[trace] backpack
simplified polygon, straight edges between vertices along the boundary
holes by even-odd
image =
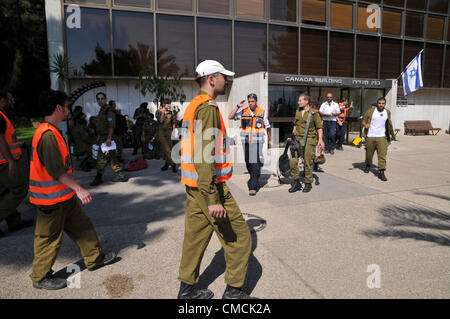
[[[147,168],[148,166],[146,160],[141,156],[134,160],[124,160],[123,163],[123,169],[127,171],[135,171]]]
[[[121,136],[125,134],[128,130],[127,123],[124,115],[118,114],[116,114],[116,125],[114,129],[114,135],[119,136]]]

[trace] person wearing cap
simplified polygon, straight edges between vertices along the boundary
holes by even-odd
[[[178,299],[207,299],[212,298],[214,294],[208,289],[199,289],[194,286],[198,283],[201,260],[213,233],[216,234],[223,248],[226,262],[225,279],[227,286],[222,298],[229,299],[246,299],[251,297],[241,289],[245,281],[252,246],[250,230],[243,216],[226,183],[232,174],[232,165],[230,149],[227,143],[226,128],[216,101],[217,96],[225,94],[228,82],[226,76],[233,76],[235,72],[227,71],[218,61],[206,60],[199,64],[196,69],[197,74],[196,81],[200,87],[200,91],[187,107],[183,116],[181,137],[181,181],[185,186],[186,191],[185,216],[185,231],[179,273],[180,287],[178,295]]]
[[[233,109],[229,115],[230,120],[241,120],[241,141],[244,147],[244,153],[247,170],[250,176],[248,183],[249,193],[250,196],[255,196],[259,186],[258,182],[263,164],[262,148],[264,141],[264,131],[267,130],[268,140],[268,148],[271,148],[271,134],[270,125],[266,111],[257,105],[257,98],[256,94],[252,93],[247,96],[248,107],[244,108],[245,100],[243,100]]]

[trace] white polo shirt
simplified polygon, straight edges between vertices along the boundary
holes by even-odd
[[[268,111],[267,113],[265,109],[263,109],[264,111],[264,128],[266,128],[266,129],[271,127],[268,118]],[[235,115],[234,120],[240,120],[242,116],[242,113],[245,108],[241,108]],[[248,108],[252,116],[254,116],[254,114],[251,109],[250,107],[245,107]]]
[[[328,102],[321,103],[323,104],[320,107],[319,111],[324,114],[330,114],[334,113],[335,114],[339,114],[340,112],[339,104],[333,101],[332,101],[330,105]],[[336,121],[336,116],[323,116],[323,120],[326,121]]]
[[[386,135],[386,127],[385,127],[388,116],[386,109],[385,109],[381,112],[379,112],[376,108],[373,113],[372,119],[370,125],[367,137],[385,137]]]

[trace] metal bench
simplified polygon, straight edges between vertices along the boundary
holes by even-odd
[[[411,134],[416,135],[418,133],[423,133],[427,135],[428,135],[431,130],[433,135],[437,135],[441,129],[442,128],[434,128],[432,125],[431,121],[427,120],[414,120],[412,121],[404,121],[404,134],[413,133]]]

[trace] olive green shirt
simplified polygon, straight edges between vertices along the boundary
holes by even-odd
[[[215,137],[209,132],[204,132],[213,128],[220,129],[220,121],[218,105],[212,101],[208,101],[197,108],[194,117],[195,126],[194,127],[194,159],[202,159],[202,161],[194,164],[198,177],[197,183],[201,194],[206,198],[208,207],[209,206],[217,204],[221,204],[220,197],[217,186],[217,182],[216,171],[214,161],[215,147],[214,149]],[[208,94],[202,91],[201,90],[199,94]]]
[[[89,141],[89,135],[87,127],[82,125],[77,125],[73,128],[72,133],[72,135],[74,143],[74,152],[77,153],[90,152],[91,148]]]
[[[37,149],[38,156],[41,163],[46,169],[50,176],[56,180],[63,174],[66,170],[64,166],[64,162],[62,161],[57,142],[55,136],[52,131],[48,130],[42,135],[41,139],[38,144]],[[58,129],[62,136],[63,136],[62,132]],[[48,124],[52,125],[51,123]]]
[[[297,109],[294,121],[294,126],[296,126],[296,129],[294,133],[297,136],[304,136],[308,117],[308,112],[304,112],[302,117],[302,110]],[[317,130],[323,128],[322,120],[318,112],[314,111],[310,108],[311,116],[310,123],[308,131],[308,137],[317,137]]]
[[[159,120],[161,116],[161,112],[159,109],[156,113],[156,119],[159,124],[158,126],[158,130],[171,131],[172,131],[173,126],[174,122],[174,117],[172,112],[170,111],[166,112],[162,123]]]
[[[96,123],[97,134],[100,140],[99,142],[104,142],[107,138],[109,133],[109,129],[111,128],[115,129],[115,113],[108,108],[104,107],[102,107],[97,117],[97,125]]]
[[[144,108],[138,107],[140,108],[136,109],[133,117],[136,121],[136,125],[141,126],[143,125],[146,119],[146,118],[150,113],[148,109],[149,108]]]

